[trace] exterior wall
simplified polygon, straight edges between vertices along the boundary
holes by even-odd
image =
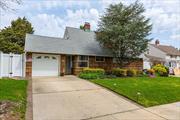
[[[32,77],[32,53],[27,53],[26,56],[26,68],[25,75],[27,78]]]
[[[113,62],[113,58],[109,57],[105,57],[105,61],[103,62],[98,62],[96,61],[96,57],[94,56],[89,56],[89,67],[92,68],[102,68],[106,71],[108,72],[112,70],[113,68],[117,68],[118,66],[118,64]],[[32,77],[32,53],[27,53],[26,56],[26,77]],[[78,55],[73,55],[72,58],[72,74],[74,75],[78,75],[83,69],[84,68],[78,67]],[[143,61],[141,58],[140,60],[136,60],[132,61],[126,66],[123,67],[125,68],[129,68],[141,70],[143,69]],[[66,55],[62,54],[60,56],[60,74],[61,76],[65,75],[66,67]]]
[[[118,68],[118,64],[117,63],[113,63],[113,58],[111,57],[105,57],[105,61],[101,62],[97,62],[96,59],[96,57],[94,56],[89,56],[89,68],[103,68],[106,72],[110,72],[113,68]],[[143,69],[143,60],[141,59],[139,60],[134,60],[132,61],[127,65],[123,67],[127,69],[129,68],[141,70]],[[78,56],[75,56],[73,62],[73,73],[74,75],[78,75],[83,69],[84,68],[79,68],[78,66],[77,59],[78,61]]]

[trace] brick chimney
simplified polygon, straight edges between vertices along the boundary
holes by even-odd
[[[160,43],[161,42],[157,39],[155,42],[155,45],[159,45]]]
[[[89,22],[85,22],[84,27],[85,32],[86,31],[90,31],[90,23]]]

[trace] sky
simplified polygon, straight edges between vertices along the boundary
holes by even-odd
[[[10,2],[8,2],[11,8],[15,9],[15,11],[10,10],[8,11],[4,11],[0,8],[0,29],[2,29],[6,26],[10,25],[11,21],[16,19],[19,17],[26,17],[32,24],[34,28],[35,32],[34,34],[39,35],[55,37],[63,37],[64,31],[66,26],[74,27],[79,28],[79,26],[84,24],[84,22],[89,22],[91,25],[91,30],[96,31],[99,19],[105,12],[107,7],[111,4],[116,4],[120,2],[126,5],[128,5],[136,0],[20,0],[22,1],[20,5],[15,4]],[[153,23],[153,28],[151,32],[152,34],[148,38],[153,38],[152,43],[159,38],[160,44],[171,45],[177,47],[175,48],[180,48],[180,0],[139,0],[139,2],[143,3],[146,10],[144,14],[147,18],[150,18],[152,25]]]

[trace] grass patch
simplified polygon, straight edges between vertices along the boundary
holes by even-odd
[[[15,80],[7,78],[5,79],[0,79],[0,101],[9,101],[13,102],[18,105],[12,110],[16,113],[19,114],[21,119],[25,119],[26,103],[26,99],[27,95],[26,92],[28,81],[24,80]]]
[[[154,78],[144,77],[133,77],[129,78],[124,78],[102,79],[90,80],[93,82],[100,85],[105,87],[111,90],[128,98],[146,107],[157,105],[170,103],[180,101],[180,78],[174,77],[158,77]],[[139,91],[140,95],[136,95]]]

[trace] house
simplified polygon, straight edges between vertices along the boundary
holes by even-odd
[[[113,70],[111,69],[118,66],[116,62],[108,51],[102,48],[96,40],[95,36],[95,32],[91,31],[90,30],[90,24],[85,22],[84,29],[79,29],[70,27],[66,27],[63,38],[58,38],[41,36],[37,35],[28,34],[27,33],[25,42],[26,64],[26,77],[39,76],[55,76],[67,74],[72,74],[77,75],[81,72],[83,68],[87,67],[94,68],[102,68],[108,71]],[[132,68],[142,70],[143,68],[143,61],[144,60],[141,59],[137,60],[133,60],[126,66],[123,67],[127,68]]]
[[[144,67],[142,68],[146,69],[150,69],[153,65],[158,64],[162,64],[170,68],[175,69],[180,69],[180,51],[174,47],[173,46],[161,45],[158,39],[157,41],[156,39],[155,44],[149,44],[148,47],[148,51],[143,55],[145,56],[143,62]]]

